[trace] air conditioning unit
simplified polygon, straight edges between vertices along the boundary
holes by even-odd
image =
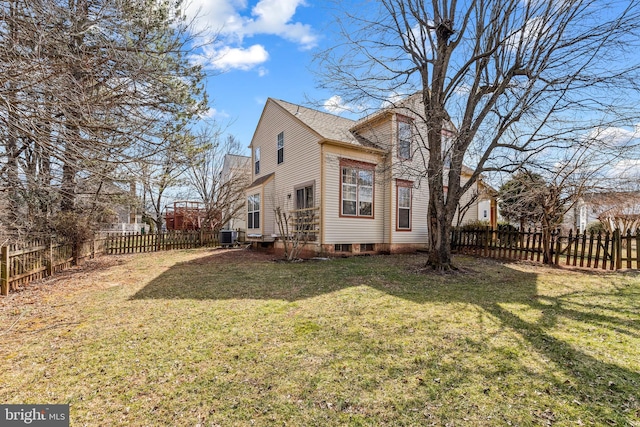
[[[219,238],[220,244],[220,245],[224,247],[228,247],[235,246],[237,242],[238,232],[234,230],[220,230]]]

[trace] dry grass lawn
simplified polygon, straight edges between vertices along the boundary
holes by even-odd
[[[0,299],[0,401],[4,403],[70,403],[72,426],[216,426],[275,425],[308,426],[331,425],[567,426],[584,425],[640,426],[640,273],[615,273],[554,269],[526,264],[505,264],[467,257],[456,258],[459,273],[443,275],[422,269],[425,255],[359,257],[287,264],[250,251],[209,249],[99,258],[78,269]]]

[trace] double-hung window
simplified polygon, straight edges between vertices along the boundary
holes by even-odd
[[[374,172],[375,165],[365,163],[344,161],[341,164],[341,215],[346,216],[369,217],[373,217]]]
[[[254,172],[256,175],[260,173],[260,147],[256,147],[254,151],[254,164],[255,172]]]
[[[282,132],[278,134],[277,139],[277,164],[279,164],[283,163],[284,159],[284,132]]]
[[[412,146],[413,132],[412,128],[413,124],[411,119],[403,116],[398,116],[398,140],[397,155],[399,159],[404,160],[410,160],[412,157]]]
[[[247,225],[249,229],[260,229],[260,193],[248,196],[247,204],[248,208]]]
[[[313,185],[301,187],[296,189],[296,209],[305,209],[314,207],[314,202]]]
[[[413,183],[409,181],[399,180],[396,181],[397,201],[397,224],[396,226],[398,231],[410,231],[411,229],[412,192]]]

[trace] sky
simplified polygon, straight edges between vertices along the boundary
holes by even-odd
[[[196,17],[195,28],[205,33],[216,34],[215,41],[205,46],[200,55],[192,59],[202,64],[208,73],[207,86],[210,108],[207,116],[226,127],[226,131],[239,139],[243,148],[249,145],[267,98],[271,97],[305,105],[311,99],[322,102],[332,96],[317,90],[312,69],[313,53],[329,42],[325,34],[332,19],[331,12],[327,7],[328,2],[317,2],[298,0],[191,0],[186,10],[188,17]],[[250,154],[246,148],[244,154]]]
[[[192,60],[203,65],[209,75],[207,82],[210,109],[207,116],[226,128],[226,134],[233,134],[245,148],[242,154],[249,155],[249,145],[267,98],[271,97],[305,105],[311,100],[319,105],[332,100],[335,106],[336,95],[318,90],[313,71],[313,55],[319,50],[329,47],[336,40],[332,33],[335,29],[331,2],[307,0],[187,0],[186,16],[196,19],[193,27],[212,40]],[[600,130],[602,135],[614,138],[636,139],[640,133],[640,124],[632,131],[619,128]],[[639,170],[640,160],[636,159],[616,165],[626,170]],[[324,111],[340,113],[339,109],[327,107]]]

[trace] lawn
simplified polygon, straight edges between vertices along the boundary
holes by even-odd
[[[70,403],[72,426],[154,426],[337,425],[564,426],[587,425],[640,426],[640,273],[594,272],[547,268],[521,263],[506,264],[469,257],[456,257],[460,272],[440,275],[422,268],[426,255],[356,257],[286,264],[249,251],[209,249],[104,257],[80,270],[60,276],[0,300],[0,403]]]

